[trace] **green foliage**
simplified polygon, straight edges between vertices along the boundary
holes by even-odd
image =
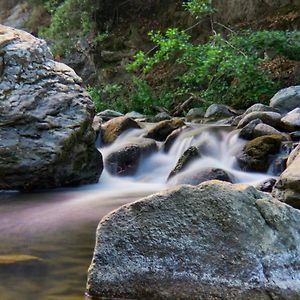
[[[203,99],[208,103],[224,103],[238,107],[246,107],[254,103],[266,100],[275,92],[277,87],[276,83],[272,81],[270,74],[262,68],[262,63],[269,59],[268,53],[270,52],[276,55],[283,55],[291,59],[299,59],[300,49],[300,33],[297,31],[293,32],[279,31],[264,31],[252,32],[248,31],[237,33],[232,33],[226,38],[220,35],[213,35],[207,43],[203,44],[194,44],[190,42],[190,37],[184,32],[172,28],[168,30],[165,35],[159,33],[151,33],[151,40],[157,44],[156,52],[152,56],[148,56],[144,53],[140,51],[135,57],[135,61],[130,64],[130,68],[141,68],[145,72],[149,72],[158,64],[163,61],[169,61],[173,64],[175,62],[182,66],[184,71],[177,77],[181,83],[180,88],[182,92],[198,92]]]
[[[52,14],[51,23],[49,27],[42,30],[40,34],[45,38],[52,41],[52,49],[55,55],[65,55],[69,53],[80,38],[85,37],[92,31],[95,25],[93,18],[94,6],[92,0],[66,0],[57,7],[60,2],[53,0],[45,2],[45,5]]]
[[[200,17],[200,16],[212,14],[214,11],[212,4],[212,0],[188,0],[190,1],[186,1],[183,5],[191,14],[196,16],[196,18]]]
[[[132,85],[129,87],[115,84],[111,84],[95,87],[88,87],[87,89],[95,105],[97,112],[110,108],[124,113],[130,111],[136,111],[148,115],[152,115],[155,111],[154,106],[160,106],[169,108],[174,96],[173,92],[164,88],[157,93],[147,84],[147,82],[136,77],[132,77]]]

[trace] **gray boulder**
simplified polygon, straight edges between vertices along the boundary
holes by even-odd
[[[288,139],[287,135],[282,134],[282,133],[273,127],[269,125],[262,123],[256,125],[253,131],[253,136],[254,138],[267,135],[281,135],[286,136],[286,139]]]
[[[278,112],[276,113],[280,112],[278,110],[274,108],[260,103],[257,103],[253,105],[246,110],[244,114],[246,115],[252,112]]]
[[[159,149],[155,141],[153,140],[141,138],[137,138],[136,140],[132,140],[127,143],[119,145],[117,149],[116,149],[107,156],[105,160],[105,167],[108,172],[113,175],[122,176],[131,176],[135,174],[138,169],[140,161],[153,153]]]
[[[295,300],[300,298],[300,212],[251,187],[213,181],[204,183],[196,187],[188,186],[177,187],[166,192],[160,193],[122,207],[104,218],[98,226],[94,256],[88,274],[87,290],[90,295],[96,297],[142,299],[182,299],[263,300],[278,299]]]
[[[190,109],[186,115],[186,117],[187,121],[191,121],[198,120],[202,118],[204,118],[205,114],[205,110],[204,112],[203,108],[193,108],[191,109]]]
[[[296,108],[300,107],[300,86],[292,86],[281,90],[277,93],[273,97],[270,102],[270,106],[278,110],[282,113],[287,113],[291,111]]]
[[[105,121],[111,120],[111,119],[123,116],[125,116],[121,113],[113,110],[107,109],[103,111],[98,113],[97,116],[99,116],[101,118]]]
[[[221,104],[213,104],[209,106],[205,114],[205,118],[215,119],[219,119],[231,117],[235,115],[235,114],[228,106]]]
[[[299,129],[300,129],[300,108],[296,108],[290,112],[285,116],[281,119],[281,123],[282,122],[284,127],[289,131],[295,131]]]
[[[154,122],[158,122],[166,120],[170,120],[171,118],[171,116],[166,112],[161,112],[157,114],[152,118],[153,123]]]
[[[258,119],[259,119],[264,123],[273,127],[277,128],[281,126],[281,118],[282,118],[281,114],[273,112],[251,112],[243,117],[238,124],[237,128],[242,128],[244,127],[253,120]]]
[[[36,38],[25,32],[0,25],[0,176],[0,189],[12,189],[25,190],[51,188],[97,182],[102,171],[102,158],[95,146],[95,131],[91,128],[94,115],[94,106],[89,96],[82,87],[82,82],[72,69],[63,64],[54,61],[45,41]]]
[[[259,119],[255,119],[251,121],[246,125],[241,130],[239,134],[239,137],[247,140],[251,140],[253,138],[254,134],[254,130],[257,125],[262,123],[263,122]]]

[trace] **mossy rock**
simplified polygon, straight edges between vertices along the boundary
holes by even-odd
[[[238,156],[238,161],[241,168],[245,170],[250,171],[266,172],[268,169],[273,156],[277,154],[280,151],[281,143],[283,140],[283,135],[265,135],[267,136],[262,136],[248,142],[245,146],[240,156]]]

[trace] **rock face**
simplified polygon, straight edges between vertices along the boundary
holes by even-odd
[[[94,114],[94,108],[91,100],[81,85],[81,80],[74,71],[65,65],[53,61],[52,56],[45,42],[36,38],[25,32],[0,25],[0,176],[0,189],[19,189],[26,190],[76,185],[86,183],[97,182],[102,170],[102,161],[101,154],[95,149],[95,134],[91,126]]]
[[[270,106],[277,109],[278,110],[282,113],[287,113],[291,111],[296,108],[300,107],[300,86],[292,86],[285,89],[280,90],[279,92],[274,95],[270,102]]]
[[[197,187],[181,186],[167,192],[155,195],[122,207],[106,217],[100,222],[97,232],[97,240],[93,260],[89,270],[87,289],[90,295],[112,298],[149,299],[182,299],[241,300],[300,299],[300,212],[251,187],[214,181],[201,184]]]
[[[298,145],[290,155],[288,159],[287,165],[287,169],[281,174],[278,181],[277,181],[273,190],[273,195],[280,200],[289,204],[295,207],[300,208],[300,175],[299,171],[300,167],[300,146]]]

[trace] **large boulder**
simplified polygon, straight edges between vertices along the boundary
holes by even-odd
[[[270,106],[278,110],[282,113],[287,113],[295,109],[296,108],[300,107],[300,86],[292,86],[281,90],[277,93],[273,97],[270,102]]]
[[[280,200],[289,204],[295,207],[300,208],[300,171],[299,173],[300,167],[300,145],[298,145],[293,151],[290,155],[287,162],[287,166],[286,170],[282,173],[277,181],[273,190],[273,195]]]
[[[300,108],[296,108],[290,112],[285,116],[281,119],[281,121],[284,127],[289,131],[296,131],[300,129]]]
[[[245,111],[244,115],[246,115],[252,112],[279,112],[278,110],[274,108],[260,103],[257,103],[255,104],[250,107]]]
[[[247,124],[256,119],[258,119],[262,121],[264,123],[271,126],[276,128],[281,127],[282,123],[281,122],[281,118],[282,118],[281,114],[274,112],[256,111],[254,111],[246,115],[242,118],[238,124],[237,128],[242,128],[246,126]]]
[[[225,105],[221,104],[213,104],[209,106],[205,114],[205,118],[216,119],[221,119],[231,117],[235,115],[236,115],[232,110],[231,108]]]
[[[253,140],[249,141],[245,146],[242,151],[237,157],[238,162],[240,166],[243,170],[250,171],[265,172],[267,171],[274,156],[279,153],[281,145],[283,138],[281,135],[268,135],[264,136],[258,137]]]
[[[55,62],[45,42],[25,32],[0,25],[0,169],[0,189],[16,189],[25,190],[49,188],[97,182],[102,170],[102,160],[101,155],[95,147],[95,134],[91,126],[94,115],[94,107],[90,98],[82,87],[81,80],[72,69],[63,64]]]
[[[265,300],[276,299],[297,300],[300,296],[300,212],[251,187],[211,181],[202,184],[196,187],[188,186],[177,187],[166,192],[154,195],[122,207],[104,218],[100,223],[97,230],[97,237],[94,255],[88,274],[87,291],[91,296],[113,298],[148,299],[180,299]]]

